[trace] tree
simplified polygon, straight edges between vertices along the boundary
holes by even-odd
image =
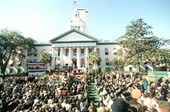
[[[101,60],[101,59],[100,55],[96,52],[91,52],[88,57],[89,63],[93,65],[93,69],[97,69],[97,62],[98,64]]]
[[[125,61],[129,64],[135,64],[138,71],[139,71],[139,66],[140,62],[156,62],[156,60],[160,59],[160,55],[162,55],[166,52],[163,52],[163,49],[161,49],[162,46],[169,45],[170,41],[170,40],[166,40],[162,38],[159,38],[153,35],[153,32],[151,31],[152,27],[143,21],[143,19],[139,19],[131,21],[131,24],[126,27],[126,32],[124,35],[117,39],[121,47],[122,48],[118,51],[118,55],[121,56],[122,56],[122,60],[127,60]]]
[[[34,40],[31,38],[26,38],[18,32],[16,31],[12,31],[5,29],[6,30],[1,30],[0,33],[0,63],[1,73],[4,74],[5,74],[6,69],[8,64],[11,59],[14,60],[16,58],[17,58],[22,61],[26,56],[25,55],[24,51],[28,50],[35,49],[34,42],[35,44],[35,40]]]
[[[41,54],[40,58],[40,62],[47,64],[46,65],[46,69],[47,67],[48,62],[50,65],[52,60],[51,54],[50,54],[45,51],[44,50]],[[49,67],[48,66],[48,68],[49,68]]]
[[[124,66],[125,68],[126,63],[127,62],[121,59],[115,59],[113,60],[112,60],[111,64],[114,66],[115,70],[121,71],[122,69],[123,71]]]

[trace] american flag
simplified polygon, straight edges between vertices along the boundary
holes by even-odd
[[[76,5],[77,1],[75,0],[71,2],[73,3],[72,4]]]

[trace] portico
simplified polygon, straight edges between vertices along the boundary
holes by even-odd
[[[56,65],[60,65],[61,67],[65,66],[69,66],[76,67],[79,69],[84,68],[82,67],[89,68],[88,58],[88,54],[93,51],[96,51],[97,41],[98,40],[82,32],[78,31],[74,29],[71,30],[55,38],[50,41],[52,44],[52,70],[53,68],[54,70]]]
[[[52,68],[54,69],[56,65],[67,66],[67,65],[70,66],[74,66],[78,68],[79,69],[83,67],[89,68],[88,57],[89,52],[95,51],[93,50],[96,48],[91,46],[91,47],[86,46],[82,47],[78,46],[80,47],[76,46],[78,47],[53,47],[52,50],[53,51],[52,54]],[[73,60],[76,60],[76,65],[74,65]]]

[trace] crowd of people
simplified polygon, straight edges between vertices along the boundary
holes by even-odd
[[[124,73],[119,74],[117,73],[113,73],[111,74],[102,74],[96,77],[100,81],[96,81],[97,85],[96,87],[99,95],[99,98],[100,102],[109,108],[112,109],[113,112],[120,112],[133,111],[140,112],[145,110],[149,111],[149,108],[149,107],[154,106],[150,111],[154,112],[152,109],[156,109],[154,110],[157,111],[159,110],[159,106],[158,101],[165,101],[170,103],[170,93],[169,95],[170,89],[170,80],[167,78],[159,78],[153,82],[141,77],[139,74],[128,74]],[[147,106],[144,102],[146,98],[149,98],[153,101],[149,104]],[[140,94],[138,98],[134,98],[132,95],[132,92],[136,90],[139,90],[134,94]],[[170,112],[170,107],[169,110]]]
[[[0,112],[59,112],[136,112],[145,110],[154,112],[159,111],[157,108],[159,106],[157,102],[158,100],[163,101],[170,102],[170,94],[169,96],[170,84],[168,78],[158,78],[156,81],[152,82],[142,78],[139,74],[108,73],[110,74],[105,74],[91,75],[91,79],[86,82],[82,81],[69,83],[53,83],[46,80],[39,80],[35,77],[31,76],[32,77],[26,76],[17,76],[5,78],[0,85]],[[96,83],[95,89],[96,87],[99,97],[99,105],[94,105],[94,102],[88,98],[88,89],[89,83]],[[157,105],[153,108],[148,109],[151,106],[145,106],[148,108],[143,108],[145,98],[150,98],[156,102],[152,105]],[[141,91],[140,97],[136,99],[131,94],[134,89],[137,89]]]
[[[3,82],[3,88],[2,86],[0,91],[1,107],[1,111],[4,112],[8,112],[6,111],[13,112],[70,112],[74,112],[80,110],[86,109],[89,105],[87,94],[87,84],[83,82],[63,83],[54,83],[46,82],[45,80],[39,81],[34,77],[30,77],[24,76],[25,77],[19,76],[21,77],[10,77],[6,78]]]

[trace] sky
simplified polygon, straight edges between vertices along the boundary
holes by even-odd
[[[153,28],[152,30],[155,36],[166,39],[170,39],[170,0],[77,0],[76,6],[71,2],[74,0],[0,0],[0,30],[7,28],[9,30],[16,30],[22,33],[26,37],[30,37],[38,41],[48,41],[67,31],[66,25],[71,19],[71,15],[72,11],[76,8],[84,8],[88,10],[88,17],[89,35],[90,35],[98,39],[109,40],[114,40],[123,35],[126,31],[126,26],[130,24],[130,21],[140,18],[142,18],[147,24],[152,26]]]

